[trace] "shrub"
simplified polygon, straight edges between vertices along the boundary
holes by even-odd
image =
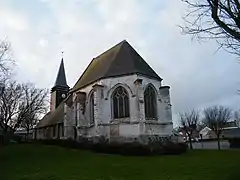
[[[170,141],[165,141],[167,142],[163,143],[163,154],[180,154],[186,152],[188,148],[188,145],[184,143],[174,143]]]
[[[151,154],[150,152],[150,148],[148,148],[148,146],[141,145],[141,144],[136,142],[128,143],[110,142],[112,143],[97,143],[93,144],[93,146],[92,150],[95,152],[102,153],[113,154],[130,155],[146,155]]]
[[[132,142],[134,143],[126,143],[122,144],[122,146],[120,154],[124,155],[139,156],[153,155],[154,153],[150,147],[151,146],[141,144],[137,142]]]
[[[9,144],[12,143],[18,143],[16,142],[20,143],[22,142],[22,138],[19,136],[15,135],[11,133],[7,133],[3,135],[0,135],[0,146],[4,146]]]
[[[240,148],[240,138],[231,138],[230,140],[229,138],[230,148]]]
[[[0,135],[0,146],[7,145],[5,144],[9,143],[8,139],[7,139],[2,135]]]
[[[85,149],[100,153],[115,154],[127,155],[136,156],[143,156],[161,154],[179,154],[183,153],[187,151],[188,147],[185,143],[174,143],[170,141],[166,141],[161,143],[153,143],[146,145],[140,143],[136,141],[134,142],[123,143],[115,142],[108,142],[108,140],[101,138],[100,139],[100,140],[95,143],[91,140],[87,138],[82,138],[78,140],[80,141],[75,141],[71,139],[63,140],[58,139],[42,140],[40,140],[36,141],[47,145],[55,145],[70,148]]]
[[[121,143],[113,142],[104,144],[98,143],[93,145],[93,151],[101,153],[116,154],[128,155],[135,156],[140,156],[144,155],[144,156],[148,155],[165,154],[179,154],[183,153],[187,151],[188,147],[186,144],[182,143],[173,143],[169,141],[169,142],[162,144],[160,144],[144,145],[137,142],[125,143]]]

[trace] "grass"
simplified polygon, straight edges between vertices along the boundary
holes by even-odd
[[[95,154],[91,152],[71,149],[67,149],[59,147],[27,144],[29,145],[11,145],[6,147],[0,148],[0,179],[3,180],[91,180],[131,180],[135,179],[140,180],[156,180],[154,179],[164,180],[235,180],[239,179],[240,155],[240,150],[223,150],[219,151],[215,150],[194,150],[182,155],[168,156],[142,157],[128,157],[112,155]]]

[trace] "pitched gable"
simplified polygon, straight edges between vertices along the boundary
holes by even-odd
[[[88,85],[98,80],[105,78],[120,76],[125,75],[135,74],[139,74],[147,76],[161,81],[162,80],[156,73],[146,62],[134,49],[128,42],[124,40],[97,57],[93,59],[82,75],[72,89],[72,91],[73,91]]]

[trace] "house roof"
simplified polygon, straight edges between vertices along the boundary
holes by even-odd
[[[205,127],[198,133],[203,135],[204,135],[204,136],[208,134],[209,131],[212,131],[212,129],[206,126],[207,127]]]
[[[157,74],[146,62],[135,50],[126,40],[125,40],[114,46],[97,57],[92,60],[72,89],[71,91],[74,91],[101,79],[106,78],[119,76],[133,74],[139,74],[147,76],[161,81],[162,80]]]

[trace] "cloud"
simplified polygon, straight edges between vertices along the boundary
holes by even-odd
[[[237,88],[240,87],[240,83],[238,80],[240,67],[237,63],[234,57],[221,50],[215,54],[217,47],[215,42],[202,43],[192,42],[190,37],[181,35],[178,25],[182,23],[181,17],[186,9],[185,5],[178,0],[167,1],[151,0],[153,1],[124,0],[120,1],[104,0],[91,0],[87,1],[79,0],[68,1],[52,0],[31,1],[31,3],[18,3],[18,1],[6,1],[0,2],[0,34],[7,37],[12,43],[15,57],[18,63],[18,74],[17,78],[22,81],[31,81],[42,87],[51,88],[56,76],[61,57],[61,52],[64,51],[64,59],[68,82],[71,87],[74,84],[91,60],[93,58],[117,43],[125,39],[129,41],[132,45],[163,79],[164,84],[170,85],[174,116],[177,120],[177,113],[193,108],[201,108],[215,104],[224,104],[237,109],[240,98],[236,93]]]

